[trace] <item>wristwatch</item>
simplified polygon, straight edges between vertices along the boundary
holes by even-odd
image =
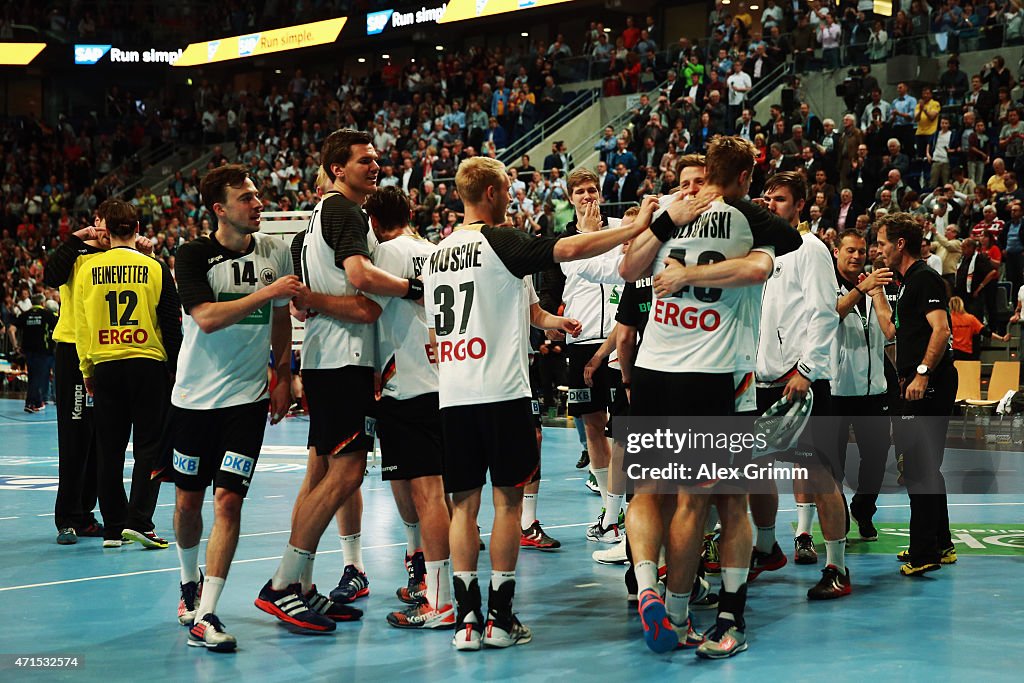
[[[919,364],[916,369],[916,373],[919,375],[928,376],[930,372],[930,368],[924,364]]]

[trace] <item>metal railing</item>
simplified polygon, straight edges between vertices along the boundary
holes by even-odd
[[[593,137],[587,137],[586,139],[574,147],[570,152],[570,158],[581,160],[594,151],[593,146]],[[601,131],[610,126],[616,131],[632,118],[632,112],[627,108],[600,127],[598,130]],[[653,99],[656,100],[662,89],[667,83],[667,79],[646,93],[639,94],[646,94]]]
[[[582,91],[574,98],[567,103],[560,106],[558,110],[541,122],[534,125],[527,134],[519,138],[503,150],[499,156],[500,160],[508,166],[530,149],[539,144],[548,136],[579,114],[594,104],[600,98],[600,89],[595,88]]]

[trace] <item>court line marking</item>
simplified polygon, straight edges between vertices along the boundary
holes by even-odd
[[[180,571],[180,567],[176,567],[135,571],[115,574],[84,577],[16,586],[0,587],[0,592],[5,592],[17,590],[113,579],[133,576]],[[235,560],[231,564],[245,564],[265,561],[280,560],[280,554],[275,556]],[[407,542],[401,542],[364,547],[363,550],[370,550],[405,546]],[[240,537],[263,536],[286,533],[290,533],[290,530],[242,534]],[[590,522],[548,526],[547,528],[552,529],[590,526]],[[341,553],[341,548],[332,550],[317,550],[317,556]],[[490,533],[481,533],[481,537],[489,537]],[[206,566],[202,563],[201,568]]]
[[[597,583],[586,583],[584,584],[580,584],[573,586],[578,589],[579,589],[595,587],[601,586],[603,584]]]
[[[8,520],[19,519],[19,517],[15,516],[10,516],[8,517],[0,517],[0,520]]]
[[[180,567],[175,567],[137,571],[115,574],[94,576],[39,583],[5,587],[0,587],[0,592],[6,592],[18,590],[120,578],[142,575],[180,571]],[[997,502],[993,503],[948,503],[949,506],[987,506],[991,507],[1006,506],[1024,506],[1024,502]],[[265,561],[280,560],[280,555],[267,557],[236,560],[231,564],[245,564]],[[363,551],[404,546],[405,542],[395,543],[363,547]],[[571,528],[591,525],[591,521],[579,523],[546,526],[549,529]],[[283,531],[261,532],[250,534],[241,534],[239,538],[290,533],[290,529]],[[909,504],[876,506],[880,509],[909,508]],[[317,551],[317,555],[336,554],[342,552],[340,548],[335,550]],[[779,512],[794,512],[796,509],[780,509]],[[482,533],[480,537],[489,537],[490,533]]]

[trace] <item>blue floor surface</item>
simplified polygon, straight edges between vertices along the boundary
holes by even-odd
[[[185,646],[186,630],[177,625],[178,573],[176,550],[100,549],[100,539],[81,539],[76,546],[56,546],[52,514],[57,472],[56,429],[53,407],[38,415],[24,415],[19,401],[0,401],[0,597],[5,624],[0,654],[0,680],[148,681],[218,680],[327,681],[555,681],[574,677],[601,680],[865,680],[1006,680],[1019,675],[1024,619],[1019,587],[1024,574],[1024,556],[962,555],[959,563],[918,581],[900,577],[892,554],[850,555],[854,595],[837,601],[809,604],[804,594],[818,580],[820,567],[787,565],[782,571],[763,575],[750,588],[747,616],[750,650],[728,661],[699,661],[689,652],[654,656],[643,644],[637,615],[626,606],[621,567],[595,565],[589,554],[599,547],[584,540],[584,530],[600,509],[598,497],[585,490],[581,473],[572,467],[580,451],[575,430],[545,428],[543,481],[538,512],[546,530],[564,544],[558,553],[521,552],[515,608],[534,633],[533,643],[509,650],[455,653],[448,632],[402,632],[387,626],[385,614],[400,607],[393,590],[404,583],[404,535],[389,491],[374,468],[364,483],[364,557],[371,583],[371,596],[356,604],[367,612],[362,623],[339,625],[336,634],[297,636],[252,605],[257,593],[273,572],[287,538],[292,501],[304,471],[306,422],[299,417],[267,430],[266,445],[243,512],[242,538],[217,612],[241,644],[236,654],[220,655]],[[953,526],[964,528],[959,547],[997,545],[1024,550],[1024,531],[1011,531],[992,540],[1001,525],[1023,522],[1024,496],[952,496],[949,509]],[[342,568],[336,529],[332,523],[317,554],[315,578],[325,594],[335,585]],[[82,666],[76,670],[15,670],[12,655],[78,655]],[[905,494],[883,494],[876,522],[880,530],[905,528],[909,513]],[[162,489],[156,520],[158,531],[172,540],[173,487]],[[783,498],[778,522],[784,549],[795,514],[791,499]],[[709,627],[714,614],[697,611],[697,627]],[[486,533],[492,512],[486,503],[480,519]],[[481,558],[481,574],[487,577],[488,560]]]

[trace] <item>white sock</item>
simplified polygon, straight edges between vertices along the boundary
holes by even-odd
[[[198,582],[200,579],[200,572],[198,560],[199,551],[200,547],[198,543],[190,548],[183,548],[179,543],[177,547],[181,570],[181,583]]]
[[[797,503],[798,525],[797,524],[796,537],[805,533],[811,534],[813,522],[816,509],[816,504],[812,503]]]
[[[521,516],[521,529],[526,530],[532,525],[537,518],[536,514],[537,508],[537,493],[524,493],[523,500],[523,504]]]
[[[723,590],[730,593],[736,593],[747,582],[749,570],[749,567],[722,567],[721,572]]]
[[[658,568],[656,563],[652,561],[647,560],[638,562],[634,566],[634,571],[637,581],[639,591],[641,592],[647,589],[652,589],[657,590],[658,580]]]
[[[706,534],[714,532],[719,520],[719,514],[717,508],[713,504],[709,509],[703,532]]]
[[[208,614],[216,614],[217,603],[225,583],[225,578],[206,576],[204,580],[200,602],[197,608],[196,615],[197,619],[201,619]]]
[[[598,485],[602,499],[602,506],[607,508],[607,502],[605,498],[607,494],[608,482],[608,468],[604,468],[596,469],[591,467],[591,472],[594,476]]]
[[[756,540],[754,546],[757,551],[767,554],[771,552],[776,541],[775,530],[775,525],[768,527],[756,527]]]
[[[839,569],[840,573],[845,574],[846,569],[845,562],[845,551],[847,540],[845,537],[836,541],[825,540],[826,550],[826,565],[833,565]]]
[[[404,527],[407,540],[407,546],[406,555],[411,556],[422,548],[419,523],[408,523],[403,520]],[[345,549],[343,544],[342,550]]]
[[[688,604],[690,593],[677,593],[667,590],[665,602],[669,618],[672,624],[680,626],[684,624],[688,617]],[[685,639],[685,633],[680,636]]]
[[[287,544],[279,565],[271,581],[271,585],[274,590],[284,590],[289,586],[300,581],[301,574],[307,558],[314,553]]]
[[[345,536],[339,536],[343,555],[344,566],[353,565],[360,571],[364,571],[361,553],[361,532]]]
[[[491,575],[491,588],[496,590],[506,583],[515,580],[515,570],[505,572],[492,570]]]
[[[602,527],[607,528],[614,524],[618,524],[619,513],[626,494],[614,494],[609,491],[606,495],[606,505],[602,521]]]
[[[429,561],[425,562],[426,570],[425,580],[427,592],[427,598],[430,605],[436,608],[440,608],[452,604],[452,600],[450,576],[450,560],[446,559],[438,561]]]
[[[313,567],[315,559],[315,553],[310,552],[305,559],[300,574],[299,581],[303,595],[308,594],[312,587],[313,583],[312,579],[313,575]]]

